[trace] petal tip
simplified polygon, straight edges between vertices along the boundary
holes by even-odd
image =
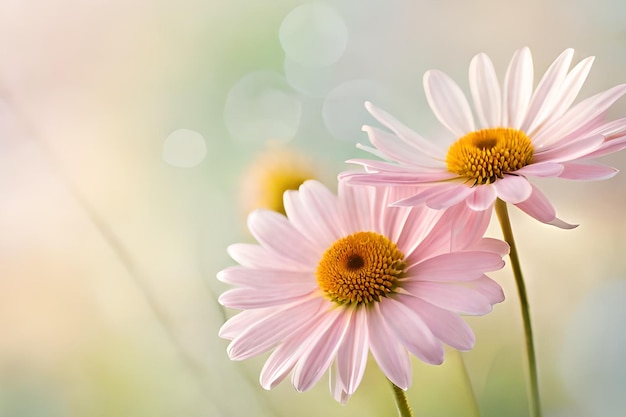
[[[569,230],[577,228],[580,225],[576,224],[570,224],[558,218],[554,218],[556,219],[546,223],[548,224],[565,230]]]
[[[226,269],[222,269],[224,270],[220,270],[216,275],[217,280],[221,282],[227,282],[226,271]]]

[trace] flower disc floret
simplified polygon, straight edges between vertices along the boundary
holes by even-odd
[[[352,234],[335,241],[324,253],[316,271],[318,285],[329,299],[338,304],[367,304],[380,301],[384,297],[392,293],[397,286],[397,281],[402,275],[405,268],[404,255],[393,242],[386,237],[374,232],[366,231]]]
[[[470,179],[474,181],[474,185],[483,184],[489,184],[503,178],[505,173],[515,171],[529,164],[533,158],[534,149],[531,141],[523,131],[509,128],[489,128],[472,132],[460,138],[449,147],[446,157],[446,164],[449,171]]]

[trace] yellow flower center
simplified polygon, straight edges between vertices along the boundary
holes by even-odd
[[[272,148],[257,157],[253,162],[244,176],[245,181],[243,184],[242,195],[246,211],[250,211],[257,208],[265,208],[285,214],[283,203],[283,193],[288,190],[297,190],[301,184],[307,180],[317,178],[318,176],[312,162],[308,157],[285,148]]]
[[[505,173],[515,171],[529,164],[533,156],[534,149],[531,141],[525,133],[519,130],[508,128],[490,128],[472,132],[461,138],[451,145],[446,156],[446,162],[448,171],[473,180],[475,185],[482,184],[490,184],[503,177]]]
[[[325,251],[316,271],[318,285],[331,300],[340,305],[349,304],[368,304],[381,299],[394,291],[397,286],[397,280],[401,277],[406,266],[404,262],[404,255],[393,242],[384,236],[374,232],[367,231],[355,233],[337,240]]]
[[[313,175],[310,175],[293,172],[274,172],[272,177],[268,176],[265,180],[265,191],[264,202],[259,204],[261,207],[265,207],[278,212],[285,214],[285,210],[283,204],[283,195],[286,190],[298,190],[299,186],[309,179],[313,178]]]

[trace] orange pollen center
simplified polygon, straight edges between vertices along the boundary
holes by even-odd
[[[359,305],[372,303],[394,292],[406,266],[404,260],[404,255],[393,242],[384,236],[374,232],[367,231],[354,233],[335,241],[324,253],[316,271],[318,285],[329,299],[340,305],[351,304]]]
[[[472,132],[462,137],[451,145],[446,156],[446,163],[448,171],[473,180],[475,185],[492,183],[503,177],[505,173],[515,171],[527,165],[531,162],[534,153],[534,149],[531,141],[525,133],[519,130],[508,128],[490,128]]]

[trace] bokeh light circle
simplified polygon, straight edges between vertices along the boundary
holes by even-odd
[[[623,357],[626,350],[626,334],[623,330],[626,317],[626,279],[605,282],[591,291],[573,313],[565,330],[563,348],[558,358],[563,382],[572,399],[589,415],[595,415],[605,417],[618,417],[626,414],[626,362]]]
[[[385,108],[389,95],[386,89],[372,80],[361,79],[359,80],[351,80],[341,84],[335,88],[327,95],[322,108],[322,114],[325,126],[335,139],[352,142],[367,142],[367,136],[361,131],[364,124],[376,125],[375,119],[365,109],[364,103],[369,100],[378,106]]]
[[[315,98],[320,98],[325,97],[332,88],[336,82],[335,80],[336,76],[335,66],[319,67],[312,67],[304,66],[292,60],[287,57],[284,61],[283,67],[286,79],[293,88],[304,95]]]
[[[290,59],[304,66],[320,67],[330,65],[338,61],[346,49],[348,32],[344,20],[335,9],[325,3],[310,3],[296,7],[287,15],[280,26],[279,35],[280,42],[285,53]]]
[[[207,154],[207,148],[205,138],[199,133],[195,131],[187,129],[177,129],[169,134],[163,143],[162,150],[162,157],[165,162],[172,166],[184,168],[190,168],[198,165],[204,160]]]
[[[302,106],[300,98],[288,84],[283,76],[273,71],[257,71],[246,75],[233,86],[227,96],[224,112],[224,122],[230,134],[234,140],[247,143],[263,143],[270,141],[277,143],[285,143],[293,139],[299,127],[302,110]]]

